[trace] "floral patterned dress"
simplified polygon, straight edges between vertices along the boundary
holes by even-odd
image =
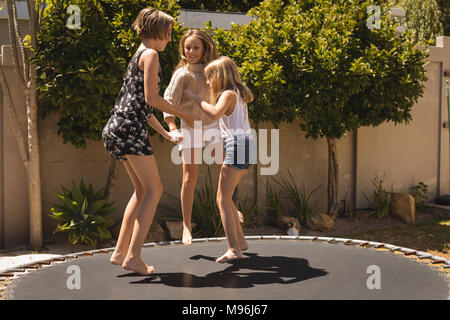
[[[153,151],[148,136],[148,127],[147,119],[153,114],[153,108],[145,103],[144,88],[144,72],[138,68],[138,62],[141,55],[147,48],[140,50],[136,53],[128,64],[122,87],[116,101],[114,108],[110,111],[111,116],[102,132],[102,137],[103,143],[110,156],[122,161],[126,160],[126,154],[139,155],[152,155]],[[160,84],[162,72],[159,65],[158,74],[158,90]]]

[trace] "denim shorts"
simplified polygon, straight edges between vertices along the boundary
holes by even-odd
[[[240,170],[248,169],[252,164],[256,164],[256,144],[251,136],[235,136],[232,138],[227,138],[224,143],[225,155],[224,164],[230,167]]]

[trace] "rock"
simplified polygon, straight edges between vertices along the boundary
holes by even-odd
[[[298,220],[299,219],[297,219],[293,217],[283,216],[279,218],[278,223],[278,227],[283,230],[289,235],[295,236],[298,235],[301,230],[301,226]]]
[[[415,201],[413,196],[409,194],[403,193],[392,193],[392,206],[390,212],[392,216],[397,218],[402,221],[409,224],[415,224]]]
[[[324,213],[318,213],[306,220],[306,225],[309,229],[317,231],[329,231],[333,229],[334,227],[334,223],[333,219],[326,214]]]
[[[183,221],[179,220],[174,221],[170,220],[166,220],[163,222],[163,226],[165,227],[168,239],[173,240],[180,240],[182,239],[183,231]]]
[[[151,226],[146,239],[146,242],[159,242],[167,240],[165,231],[161,226],[156,220],[154,220]]]

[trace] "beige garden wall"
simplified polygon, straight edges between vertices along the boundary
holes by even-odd
[[[375,172],[385,172],[387,186],[393,185],[395,191],[407,192],[410,187],[422,181],[429,185],[432,197],[436,196],[438,184],[441,195],[447,193],[449,181],[448,159],[448,129],[441,129],[439,117],[446,116],[445,93],[442,70],[450,70],[450,36],[446,38],[437,41],[442,48],[434,48],[427,69],[428,80],[424,95],[413,108],[413,120],[408,126],[385,124],[376,128],[362,128],[355,133],[350,133],[338,142],[338,155],[340,167],[340,198],[345,198],[347,206],[355,204],[359,208],[367,206],[361,192],[371,194],[370,180]],[[57,202],[55,192],[61,190],[61,185],[69,187],[74,179],[77,183],[81,177],[97,189],[105,185],[108,167],[108,156],[101,142],[89,142],[85,151],[62,143],[61,137],[57,135],[57,114],[39,122],[42,174],[44,224],[44,236],[50,236],[56,224],[47,214],[52,204]],[[12,134],[4,99],[0,99],[0,201],[0,247],[8,248],[28,243],[28,204],[25,171],[18,155],[16,140]],[[328,157],[326,139],[306,139],[297,122],[292,124],[282,124],[279,129],[279,171],[275,178],[286,177],[288,168],[293,172],[297,184],[310,190],[319,185],[323,186],[311,199],[316,212],[327,210],[326,190]],[[154,135],[151,139],[165,192],[179,196],[182,173],[182,166],[173,164],[170,158],[172,145]],[[256,197],[260,206],[265,204],[264,184],[270,176],[260,175],[261,164],[250,169],[239,186],[240,197]],[[117,183],[111,196],[117,209],[112,215],[119,222],[132,191],[132,186],[122,165],[119,169]],[[3,54],[0,61],[6,69],[8,81],[21,120],[23,132],[25,133],[25,103],[23,93],[18,91],[9,56],[7,46],[2,46]],[[207,174],[207,165],[201,165],[199,172],[198,185],[203,184]],[[212,165],[213,183],[217,183],[219,165]],[[262,123],[259,129],[274,129],[269,123]],[[165,212],[158,209],[157,218],[164,218]]]
[[[430,49],[430,55],[427,60],[426,70],[428,79],[423,96],[418,101],[412,108],[412,115],[413,119],[408,125],[400,124],[396,126],[391,123],[386,123],[374,128],[360,128],[357,133],[356,151],[357,155],[356,170],[356,187],[358,191],[356,197],[356,203],[359,208],[367,207],[368,203],[362,192],[367,195],[371,195],[372,185],[371,180],[376,174],[385,178],[385,187],[390,191],[392,187],[395,192],[408,192],[421,181],[428,185],[429,197],[434,198],[449,192],[449,131],[448,126],[444,128],[442,124],[448,121],[445,88],[445,79],[450,80],[448,77],[444,78],[443,71],[450,70],[450,37],[438,37],[437,46]]]

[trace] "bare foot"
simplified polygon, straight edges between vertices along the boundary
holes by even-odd
[[[192,237],[190,228],[186,227],[183,227],[183,231],[182,242],[184,245],[188,245],[192,244]]]
[[[228,250],[225,254],[215,260],[218,263],[224,263],[240,259],[241,257],[242,259],[242,254],[238,254],[230,250]]]
[[[146,265],[142,259],[135,258],[133,259],[125,260],[122,266],[125,270],[133,271],[138,273],[142,275],[150,275],[155,272],[155,267]]]
[[[238,210],[237,212],[238,214],[239,220],[241,224],[244,222],[244,217],[242,213]]]
[[[109,262],[115,265],[122,265],[124,260],[125,260],[126,255],[115,254],[117,253],[115,252],[114,252],[111,257]]]

